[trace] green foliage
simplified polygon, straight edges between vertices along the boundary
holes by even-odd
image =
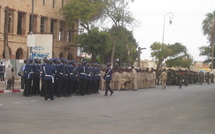
[[[200,56],[206,56],[206,58],[204,62],[205,63],[209,64],[210,62],[213,66],[214,67],[210,67],[214,69],[215,67],[214,65],[215,61],[214,56],[214,52],[215,36],[215,11],[211,12],[213,13],[208,13],[207,12],[206,17],[202,22],[202,26],[203,34],[207,36],[207,37],[210,42],[210,46],[204,46],[200,47]],[[212,50],[209,50],[210,49]]]
[[[125,27],[119,26],[117,27],[112,27],[109,31],[110,35],[111,33],[112,38],[116,37],[117,42],[116,44],[115,59],[121,59],[122,57],[122,62],[126,62],[125,63],[129,62],[129,57],[131,61],[130,62],[134,62],[134,61],[137,57],[137,52],[136,47],[137,49],[138,45],[133,35],[132,31],[127,30]]]
[[[89,24],[97,20],[101,17],[103,13],[103,9],[105,5],[104,4],[102,1],[103,0],[70,0],[60,11],[66,20],[67,24],[72,25],[77,25],[78,23],[85,28],[85,29],[90,30]]]
[[[97,56],[103,56],[108,53],[111,49],[111,38],[109,33],[104,31],[99,31],[98,28],[93,28],[90,33],[85,33],[79,36],[79,41],[80,47],[82,47],[84,52],[89,53],[87,54],[92,54],[92,60],[94,60],[93,62],[95,62],[95,59]]]
[[[171,55],[173,50],[171,49],[170,49],[169,45],[158,43],[160,42],[155,42],[150,46],[152,53],[151,51],[151,56],[154,57],[157,63],[160,64],[169,56]]]
[[[176,44],[171,45],[171,47],[170,47],[173,51],[171,55],[170,55],[168,60],[166,61],[166,65],[169,67],[177,67],[188,68],[190,71],[190,67],[193,65],[194,61],[191,55],[189,54],[188,54],[186,46],[183,46],[183,45],[179,43],[174,43]]]
[[[187,52],[187,48],[181,44],[179,43],[171,44],[173,45],[167,44],[169,45],[158,43],[160,42],[156,42],[152,44],[150,48],[151,48],[152,52],[151,51],[151,56],[155,58],[157,63],[157,68],[158,70],[164,60],[167,59],[166,61],[166,65],[169,67],[181,67],[188,68],[188,70],[193,63],[193,59]]]

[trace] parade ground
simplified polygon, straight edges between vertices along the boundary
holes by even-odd
[[[104,96],[104,91],[100,91],[100,94],[56,98],[54,101],[45,101],[43,97],[38,96],[26,97],[22,97],[22,92],[12,93],[4,93],[0,94],[0,133],[3,134],[215,134],[215,83],[208,85],[204,82],[203,85],[190,85],[181,89],[176,86],[167,86],[166,90],[158,86],[156,88],[140,89],[137,91],[115,91],[112,96]]]

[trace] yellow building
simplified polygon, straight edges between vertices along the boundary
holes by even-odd
[[[78,28],[67,28],[65,22],[63,18],[60,14],[59,11],[65,3],[67,1],[65,0],[0,0],[0,58],[4,58],[4,29],[5,13],[5,9],[8,5],[9,9],[9,15],[8,42],[10,54],[10,59],[26,59],[28,54],[27,43],[27,36],[32,29],[34,34],[45,34],[49,33],[53,34],[53,48],[52,57],[62,58],[63,57],[70,59],[77,59],[77,47],[68,47],[68,45],[74,44],[73,40],[73,36],[78,33]],[[33,28],[31,28],[31,20],[33,20],[33,24]],[[31,18],[32,10],[33,6],[33,19]],[[33,5],[32,1],[34,1]]]

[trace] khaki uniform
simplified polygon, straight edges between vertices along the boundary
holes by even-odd
[[[131,78],[132,88],[130,89],[134,90],[137,90],[138,88],[137,87],[138,75],[135,69],[132,69],[131,74]]]
[[[163,71],[160,76],[160,77],[162,84],[162,89],[166,88],[167,75],[166,71]]]
[[[144,72],[140,72],[140,88],[143,89],[144,87],[145,80],[145,76]]]
[[[125,89],[125,84],[127,81],[126,76],[126,72],[124,70],[121,77],[121,89]]]
[[[141,72],[138,72],[137,75],[138,76],[137,83],[137,88],[140,89],[141,87]]]
[[[126,78],[127,82],[125,88],[126,89],[132,89],[132,83],[131,72],[126,72]]]
[[[103,79],[105,72],[103,71],[101,71],[101,77],[100,84],[100,88],[98,89],[103,90],[105,90],[106,86],[105,88],[105,80]]]
[[[147,72],[145,72],[145,88],[148,88],[149,86],[149,73]]]
[[[155,87],[156,73],[154,71],[150,73],[150,87]]]
[[[121,84],[122,78],[122,74],[118,72],[116,72],[116,89],[119,90],[121,89]]]
[[[111,89],[116,89],[117,81],[117,75],[115,71],[112,75],[112,79],[110,85]]]

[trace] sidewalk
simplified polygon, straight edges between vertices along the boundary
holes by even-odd
[[[16,78],[15,81],[15,83],[14,90],[6,90],[7,84],[5,83],[0,83],[0,93],[12,93],[23,92],[23,89],[21,89],[21,82],[20,78]]]

